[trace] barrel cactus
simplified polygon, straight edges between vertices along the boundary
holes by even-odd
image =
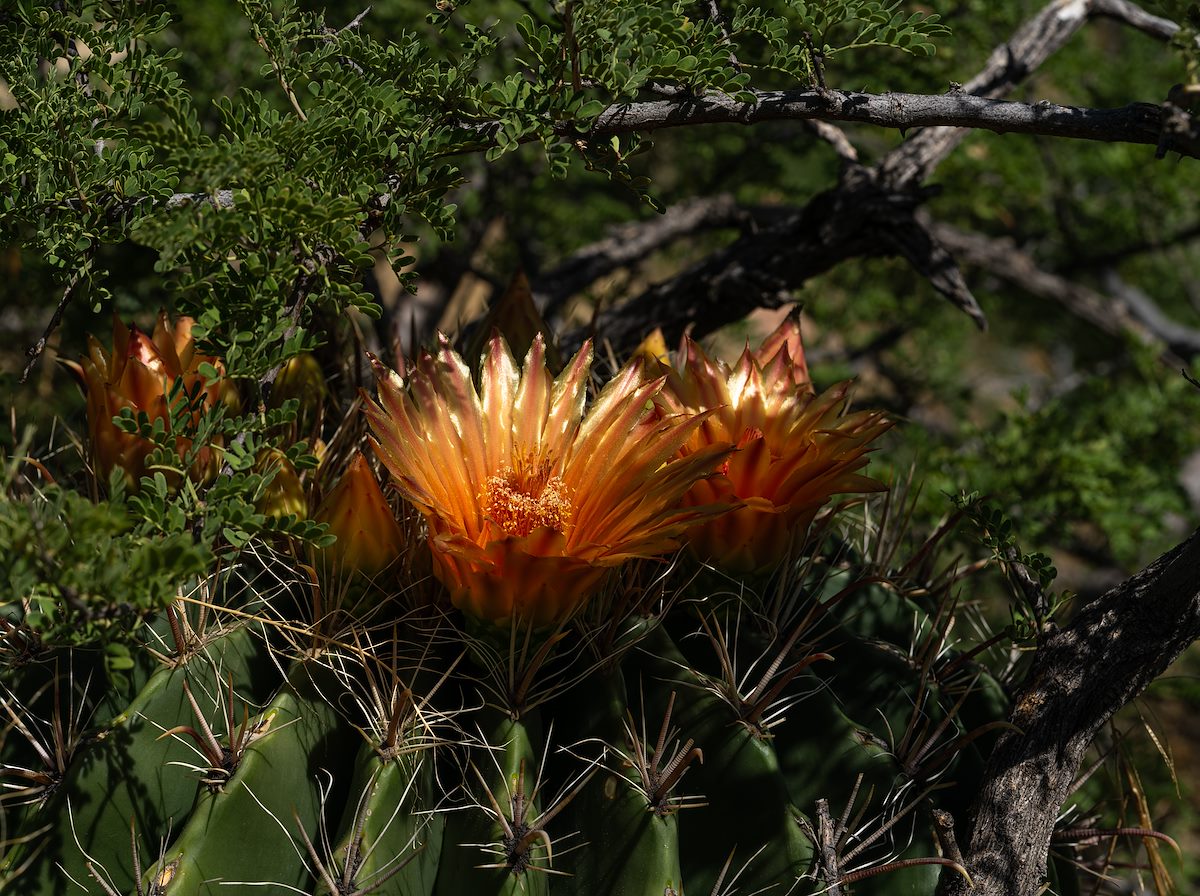
[[[1007,714],[1005,692],[989,661],[990,636],[961,599],[962,570],[938,552],[950,524],[923,543],[906,542],[903,496],[862,475],[869,447],[892,424],[877,412],[847,413],[845,385],[819,394],[810,382],[792,320],[730,368],[686,342],[677,367],[661,352],[642,352],[590,398],[591,351],[586,347],[555,376],[539,334],[519,365],[502,336],[492,336],[475,367],[445,340],[400,372],[376,362],[377,392],[365,397],[354,450],[327,449],[307,499],[284,502],[279,513],[309,506],[337,541],[297,547],[284,539],[247,544],[236,562],[199,577],[160,614],[142,619],[128,669],[115,679],[98,650],[45,644],[28,621],[32,601],[10,604],[4,617],[1,874],[12,894],[371,893],[431,896],[501,893],[631,896],[844,892],[931,893],[940,874],[964,874],[953,839],[989,745]],[[111,401],[93,423],[98,468],[142,477],[151,454],[131,435],[111,452]],[[190,469],[211,476],[211,456],[180,442]],[[115,388],[91,363],[87,391]],[[272,508],[298,486],[262,490]],[[305,428],[320,427],[321,413],[307,412]]]

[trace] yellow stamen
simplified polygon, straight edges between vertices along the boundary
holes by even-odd
[[[548,461],[533,467],[521,462],[516,469],[506,468],[498,475],[489,477],[480,496],[480,500],[485,516],[509,535],[521,537],[527,535],[535,528],[544,527],[563,533],[569,524],[572,510],[568,488],[560,477],[551,474]]]

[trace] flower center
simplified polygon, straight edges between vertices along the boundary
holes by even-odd
[[[741,450],[745,448],[753,442],[764,437],[763,430],[757,427],[746,427],[736,445],[737,450]],[[730,459],[727,459],[719,468],[719,472],[728,476],[730,469]]]
[[[486,517],[509,535],[521,537],[527,535],[535,528],[546,527],[562,533],[570,523],[571,509],[569,490],[561,478],[551,473],[549,462],[543,462],[535,467],[519,463],[516,469],[506,468],[498,475],[489,477],[480,496],[481,506]]]

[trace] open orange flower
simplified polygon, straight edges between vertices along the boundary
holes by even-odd
[[[544,342],[539,334],[520,370],[501,336],[493,336],[484,357],[478,391],[466,366],[444,338],[436,355],[423,353],[409,382],[377,364],[379,403],[368,403],[367,413],[379,456],[401,492],[421,511],[428,525],[435,574],[448,587],[453,604],[478,618],[505,625],[515,618],[538,626],[562,620],[599,587],[607,572],[630,558],[660,555],[676,548],[687,526],[725,509],[698,505],[681,507],[682,494],[712,472],[728,453],[726,446],[706,446],[682,457],[681,448],[704,422],[707,414],[649,418],[650,402],[663,387],[664,377],[647,382],[640,362],[624,368],[602,391],[585,416],[584,407],[592,353],[589,343],[556,380],[546,369]]]
[[[93,461],[97,475],[106,479],[114,468],[121,469],[129,486],[134,489],[146,471],[146,461],[154,445],[136,434],[122,432],[112,421],[123,408],[146,413],[150,421],[169,419],[168,396],[176,380],[181,377],[187,395],[197,398],[192,418],[195,423],[204,409],[214,406],[230,389],[222,379],[206,382],[200,372],[200,364],[207,363],[222,371],[219,359],[197,353],[191,333],[194,320],[185,316],[171,326],[165,311],[159,313],[152,336],[147,336],[135,326],[127,327],[114,317],[112,351],[108,354],[96,339],[89,336],[89,351],[80,364],[66,363],[85,386]],[[188,474],[199,482],[216,474],[217,455],[210,447],[203,448]],[[181,457],[192,447],[191,439],[181,436],[175,443]],[[168,474],[168,481],[174,484],[179,477]]]
[[[684,451],[702,451],[713,445],[733,444],[737,449],[716,476],[695,484],[685,497],[686,505],[741,504],[737,509],[690,529],[687,537],[697,554],[731,572],[746,573],[762,571],[780,562],[787,554],[794,534],[802,534],[833,494],[878,491],[883,485],[857,472],[867,465],[869,445],[893,424],[878,412],[845,413],[850,383],[842,383],[817,396],[812,387],[803,353],[798,323],[790,316],[754,353],[747,348],[733,368],[709,358],[695,342],[685,338],[683,371],[669,370],[670,385],[660,399],[669,413],[715,411],[691,438]]]

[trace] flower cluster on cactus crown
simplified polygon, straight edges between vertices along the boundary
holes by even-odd
[[[797,321],[790,316],[753,353],[748,346],[734,366],[710,359],[697,343],[685,337],[680,352],[682,364],[678,370],[657,359],[649,363],[668,377],[667,387],[659,393],[658,401],[666,415],[709,413],[683,448],[685,453],[709,451],[713,445],[734,445],[737,449],[722,466],[718,475],[696,483],[684,497],[685,505],[703,506],[725,503],[737,509],[689,528],[688,540],[698,556],[734,573],[754,573],[773,567],[786,557],[796,537],[802,536],[818,512],[836,494],[879,491],[883,485],[857,472],[867,465],[870,445],[893,425],[881,412],[846,413],[850,383],[838,384],[818,396],[810,382]],[[642,354],[655,359],[666,353],[660,337],[643,345]]]
[[[712,413],[656,415],[649,411],[666,378],[647,379],[642,361],[629,364],[609,382],[584,412],[593,349],[587,344],[556,379],[547,371],[544,342],[537,336],[520,368],[502,338],[494,335],[485,351],[478,389],[462,359],[443,337],[437,352],[421,354],[409,379],[376,363],[378,402],[367,400],[366,411],[378,455],[397,488],[425,516],[436,576],[447,586],[453,603],[473,617],[501,624],[517,619],[537,626],[561,621],[598,589],[607,571],[631,558],[660,555],[678,548],[688,527],[728,509],[726,505],[681,504],[685,493],[714,472],[730,453],[729,446],[714,444],[682,451]]]
[[[159,313],[152,336],[148,336],[135,326],[127,326],[114,316],[112,350],[107,352],[95,338],[89,336],[88,354],[78,364],[66,362],[86,389],[88,421],[94,470],[105,480],[114,469],[120,469],[130,487],[135,488],[146,471],[146,461],[154,446],[140,436],[119,430],[112,421],[124,408],[146,413],[151,422],[169,418],[168,398],[175,382],[181,377],[186,395],[199,398],[191,417],[197,419],[202,410],[214,406],[218,400],[231,397],[230,386],[221,378],[207,383],[199,370],[205,362],[222,371],[219,359],[197,353],[192,335],[193,319],[183,316],[172,325],[165,311]],[[188,473],[198,482],[216,474],[217,454],[206,445]],[[191,440],[182,436],[176,440],[176,449],[181,456],[191,448]],[[168,482],[178,478],[168,474]]]

